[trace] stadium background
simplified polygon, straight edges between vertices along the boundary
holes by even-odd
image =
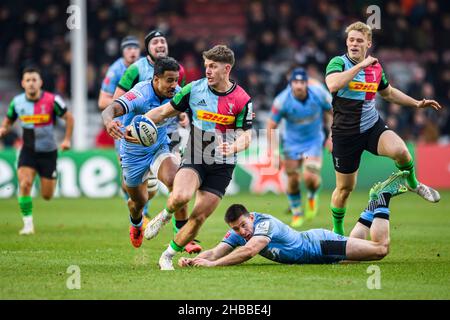
[[[426,110],[415,110],[378,100],[378,109],[390,127],[403,137],[417,157],[419,179],[437,188],[450,188],[450,111],[450,44],[446,38],[450,30],[450,4],[446,1],[422,1],[414,0],[392,1],[288,1],[165,0],[87,0],[87,51],[86,84],[87,88],[86,125],[81,127],[84,149],[60,155],[67,160],[65,176],[60,163],[60,178],[58,194],[65,196],[110,196],[119,192],[119,171],[111,150],[112,141],[103,131],[97,100],[101,82],[109,65],[120,55],[120,40],[131,33],[142,39],[148,31],[157,28],[167,35],[170,54],[184,64],[188,82],[203,77],[201,52],[216,43],[226,43],[234,50],[237,62],[232,75],[253,97],[256,114],[255,129],[264,128],[273,98],[286,84],[286,74],[293,66],[300,65],[307,67],[310,76],[323,81],[325,67],[330,58],[345,52],[344,26],[355,20],[368,20],[367,5],[377,4],[381,9],[381,30],[375,30],[373,55],[379,58],[386,70],[391,83],[415,98],[435,98],[445,107],[442,111]],[[44,89],[61,94],[68,101],[72,112],[78,107],[71,102],[71,65],[73,61],[69,30],[66,25],[70,2],[45,0],[34,2],[5,0],[0,5],[1,45],[3,53],[0,57],[0,117],[4,117],[10,99],[20,92],[20,71],[28,64],[37,64],[43,71]],[[236,174],[230,193],[245,190],[259,193],[269,191],[281,192],[284,179],[283,173],[261,178],[259,165],[254,161],[249,165],[240,167]],[[16,123],[14,132],[0,141],[0,168],[3,172],[0,182],[0,197],[12,197],[15,193],[15,151],[20,145],[20,131]],[[368,187],[374,179],[381,179],[393,169],[389,160],[380,161],[367,154],[361,171],[359,187]],[[105,187],[110,191],[87,192],[80,184],[84,163],[91,158],[91,184]],[[324,170],[325,190],[333,187],[333,173],[330,157],[326,154]],[[67,191],[68,175],[80,191]],[[57,133],[59,138],[63,131],[59,126]]]
[[[184,302],[188,299],[450,299],[449,265],[450,249],[449,193],[450,173],[449,127],[450,73],[450,13],[448,1],[336,1],[294,0],[290,1],[172,0],[87,0],[87,103],[86,150],[74,150],[60,154],[59,163],[60,178],[57,193],[65,197],[46,202],[39,197],[34,199],[36,235],[27,237],[17,235],[21,222],[16,197],[15,163],[17,149],[20,145],[19,128],[0,144],[0,299],[180,299]],[[330,57],[345,51],[343,28],[353,20],[367,20],[366,8],[368,4],[378,4],[381,9],[381,31],[375,32],[374,55],[381,60],[392,83],[416,98],[436,98],[445,108],[441,111],[418,111],[379,102],[378,108],[391,127],[407,140],[417,159],[419,179],[441,189],[442,201],[432,205],[411,192],[392,202],[392,243],[390,256],[380,262],[339,265],[278,265],[258,256],[242,266],[210,269],[179,269],[170,274],[160,273],[155,262],[172,237],[171,228],[165,228],[158,237],[137,250],[130,245],[128,237],[128,219],[123,199],[119,197],[118,172],[115,152],[102,143],[100,114],[96,105],[100,84],[108,65],[118,57],[120,39],[127,34],[137,34],[141,40],[148,31],[156,27],[168,34],[170,53],[185,65],[189,81],[203,76],[200,51],[219,42],[230,44],[237,56],[237,64],[232,76],[253,96],[257,113],[256,126],[263,127],[274,95],[285,86],[284,75],[293,63],[303,64],[315,78],[322,79],[325,66]],[[44,72],[45,89],[59,93],[67,100],[72,111],[76,109],[71,92],[71,68],[73,60],[70,32],[66,26],[68,1],[41,1],[1,0],[0,8],[0,118],[4,116],[10,99],[20,91],[20,72],[27,63],[37,63]],[[222,214],[231,203],[244,203],[255,211],[271,213],[286,223],[290,220],[286,198],[266,191],[280,191],[283,174],[263,176],[257,173],[265,166],[253,162],[236,169],[237,175],[229,190],[235,196],[227,196],[206,223],[199,236],[204,248],[212,248],[227,230]],[[395,170],[392,161],[365,155],[357,187],[350,200],[345,225],[348,233],[367,202],[367,186]],[[324,184],[318,216],[303,228],[331,228],[329,205],[334,178],[330,155],[325,152]],[[367,269],[374,264],[381,269],[381,290],[370,290],[367,285],[370,274]],[[67,283],[73,264],[81,269],[81,290],[69,290]],[[159,196],[151,204],[153,214],[164,207],[165,197]],[[294,312],[298,310],[297,303],[290,308]],[[56,134],[61,137],[62,125]]]

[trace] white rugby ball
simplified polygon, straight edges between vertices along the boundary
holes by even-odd
[[[157,141],[158,135],[157,128],[153,121],[142,115],[138,115],[133,118],[131,125],[131,135],[138,140],[141,145],[148,147],[152,145]]]

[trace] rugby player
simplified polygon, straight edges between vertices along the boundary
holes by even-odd
[[[181,228],[159,259],[159,265],[162,270],[173,270],[172,260],[176,253],[182,251],[184,246],[194,239],[205,221],[209,217],[219,204],[231,180],[236,161],[236,154],[249,147],[251,139],[251,131],[253,115],[251,98],[239,85],[230,79],[230,73],[235,61],[233,51],[224,45],[217,45],[203,53],[206,77],[186,85],[170,102],[148,112],[145,116],[157,123],[183,112],[189,111],[191,126],[190,136],[186,151],[183,157],[181,166],[176,175],[173,186],[173,190],[170,194],[165,209],[149,222],[144,235],[147,239],[151,239],[157,235],[163,225],[169,222],[174,211],[186,205],[196,193],[195,203],[186,225]]]
[[[291,227],[299,227],[304,223],[304,218],[311,219],[316,215],[318,208],[318,193],[321,183],[320,171],[322,164],[322,153],[324,142],[330,137],[325,137],[322,123],[325,123],[328,133],[330,130],[332,117],[331,112],[331,96],[328,92],[320,83],[308,84],[308,76],[304,68],[296,68],[291,72],[289,84],[274,100],[272,107],[271,116],[267,122],[269,142],[269,151],[272,157],[278,157],[278,147],[272,143],[272,130],[276,129],[283,118],[287,122],[283,134],[284,167],[288,177],[287,194],[292,217]],[[303,177],[308,193],[308,199],[304,215],[301,204],[300,181],[300,171],[303,167]],[[270,162],[275,164],[275,159]]]
[[[154,66],[157,59],[167,57],[169,53],[167,41],[163,33],[157,30],[153,30],[146,35],[144,42],[145,44],[146,56],[141,58],[131,65],[125,72],[120,79],[114,93],[114,99],[117,99],[130,90],[139,82],[153,79],[154,72]],[[178,131],[178,123],[183,127],[189,126],[189,120],[185,113],[181,113],[178,117],[171,118],[168,122],[166,130],[170,140],[169,149],[179,158],[181,137]],[[151,200],[158,190],[158,180],[154,174],[150,172],[148,183],[149,200]],[[177,212],[174,216],[172,222],[174,234],[187,222],[187,216],[180,216],[181,212]],[[192,241],[185,249],[189,252],[196,252],[201,250],[201,246],[196,241]],[[178,84],[183,87],[185,83],[185,74],[183,66],[180,64]],[[125,119],[124,126],[128,125],[134,115],[130,113]],[[148,208],[145,213],[148,218]]]
[[[137,248],[141,246],[143,238],[143,207],[148,202],[147,181],[151,171],[171,191],[173,182],[179,163],[174,154],[170,153],[167,132],[167,123],[162,123],[158,128],[158,140],[150,147],[139,145],[136,140],[129,137],[122,139],[124,135],[122,129],[123,125],[115,118],[127,114],[140,115],[167,102],[180,90],[177,84],[179,76],[179,65],[173,58],[165,57],[157,60],[154,66],[154,76],[152,80],[143,81],[134,86],[131,90],[117,99],[102,112],[103,121],[108,132],[112,137],[121,141],[120,154],[123,178],[127,192],[130,197],[128,204],[130,215],[130,239],[133,246]],[[187,216],[187,210],[185,205],[177,209],[182,216]]]
[[[0,128],[0,138],[6,135],[15,121],[19,119],[23,132],[23,145],[19,156],[17,173],[19,186],[19,193],[18,200],[21,213],[23,217],[24,227],[20,230],[19,235],[29,235],[35,232],[32,213],[33,209],[31,190],[36,173],[40,178],[40,188],[43,199],[50,200],[53,196],[57,179],[57,145],[54,135],[54,127],[57,116],[63,119],[66,124],[65,136],[60,146],[61,150],[67,150],[71,148],[71,140],[74,124],[74,119],[72,113],[68,111],[64,100],[58,95],[42,90],[43,83],[40,72],[37,68],[28,67],[24,69],[21,84],[25,92],[14,97],[9,106],[7,113]]]
[[[366,150],[375,155],[385,156],[393,159],[398,169],[409,171],[407,187],[428,201],[437,203],[440,199],[440,195],[436,190],[419,182],[416,177],[413,159],[403,140],[383,122],[375,106],[377,91],[383,99],[396,104],[416,108],[424,108],[431,107],[439,111],[441,107],[437,101],[424,99],[417,101],[390,85],[386,75],[377,58],[367,54],[372,45],[372,31],[369,26],[361,22],[356,22],[346,28],[347,40],[346,38],[347,53],[341,56],[333,57],[326,68],[326,83],[333,96],[332,104],[333,108],[332,140],[333,148],[332,155],[336,176],[336,187],[332,195],[331,208],[333,219],[333,230],[337,233],[343,235],[344,231],[343,222],[346,210],[346,203],[349,196],[356,184],[358,170],[362,153]],[[357,224],[355,231],[368,233],[368,228],[364,225],[367,221]]]
[[[345,261],[366,261],[383,259],[388,253],[390,244],[389,235],[389,203],[391,198],[407,191],[405,178],[410,175],[408,171],[400,171],[385,181],[374,186],[370,191],[370,197],[368,206],[365,212],[370,211],[373,218],[370,228],[371,241],[354,237],[345,237],[325,229],[314,229],[302,232],[295,231],[272,215],[253,212],[249,212],[242,204],[235,204],[229,207],[225,215],[225,221],[231,229],[227,232],[222,241],[215,248],[203,252],[194,258],[180,258],[178,262],[180,267],[193,266],[211,267],[236,265],[245,262],[258,254],[272,261],[285,264],[327,264]]]

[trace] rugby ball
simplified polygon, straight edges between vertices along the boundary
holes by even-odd
[[[148,147],[152,145],[157,141],[158,135],[157,128],[153,121],[142,115],[138,115],[133,118],[130,126],[131,131],[131,135],[138,140],[141,145]]]

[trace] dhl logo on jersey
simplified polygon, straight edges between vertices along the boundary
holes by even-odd
[[[230,125],[234,123],[235,121],[235,117],[233,116],[219,114],[203,110],[198,110],[197,114],[197,118],[200,120],[217,123],[223,125]]]
[[[353,91],[360,91],[376,93],[378,88],[378,83],[374,83],[356,82],[353,81],[349,83],[349,89]]]
[[[29,124],[39,124],[48,123],[50,119],[50,115],[48,114],[38,114],[36,115],[26,115],[20,116],[20,120],[24,123]]]

